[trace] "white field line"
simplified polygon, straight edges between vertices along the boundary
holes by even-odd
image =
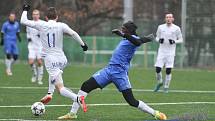
[[[169,90],[169,92],[182,93],[215,93],[215,91],[208,91],[194,90]],[[0,89],[48,89],[48,87],[0,87]],[[153,90],[147,89],[131,89],[135,92],[153,92]],[[114,89],[106,88],[102,90],[111,91],[115,91],[118,89]],[[69,88],[75,90],[81,89],[79,88]]]
[[[170,105],[187,105],[202,104],[215,104],[215,102],[176,102],[174,103],[147,103],[148,105],[155,106]],[[97,106],[126,106],[129,104],[125,103],[108,103],[104,104],[88,104],[86,105],[92,107]],[[11,105],[7,106],[0,106],[0,108],[28,108],[32,106],[30,105]],[[46,105],[46,107],[68,107],[72,105],[70,104],[71,105],[66,104],[68,105]]]

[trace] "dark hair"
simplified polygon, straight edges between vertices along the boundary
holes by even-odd
[[[173,16],[173,13],[171,12],[167,12],[169,11],[165,12],[165,16],[168,14],[172,14]]]
[[[136,35],[136,31],[137,27],[132,21],[129,21],[125,23],[124,22],[123,27],[124,27],[132,34]]]
[[[53,7],[49,7],[46,12],[45,15],[46,15],[48,19],[53,20],[57,18],[57,10]]]
[[[12,14],[16,15],[15,11],[11,11],[9,14],[9,16]]]

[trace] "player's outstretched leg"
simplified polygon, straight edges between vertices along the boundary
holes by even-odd
[[[78,93],[78,96],[83,96],[85,99],[88,94],[89,93],[93,90],[97,88],[101,88],[99,84],[97,83],[93,77],[90,78],[90,79],[86,81],[82,84],[81,88]],[[84,109],[82,110],[86,110],[83,108],[86,108],[82,105],[81,105],[77,102],[73,102],[73,104],[70,112],[65,115],[58,118],[59,119],[75,119],[77,118],[77,114],[76,116],[78,109],[79,111],[80,106]]]
[[[135,107],[141,110],[142,111],[147,113],[155,117],[155,119],[164,120],[168,119],[167,118],[166,115],[160,112],[155,110],[150,107],[145,103],[144,102],[139,100],[139,101],[134,98],[133,94],[131,89],[127,89],[122,91],[123,96],[126,101],[130,106]]]
[[[155,92],[159,91],[160,87],[164,86],[163,85],[163,82],[161,68],[160,67],[156,67],[156,78],[158,83],[157,84],[154,89],[154,93]]]

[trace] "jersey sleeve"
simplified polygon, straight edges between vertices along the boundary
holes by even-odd
[[[181,30],[178,26],[178,30],[177,28],[176,33],[177,40],[174,42],[178,43],[182,43],[183,41],[182,32],[181,34]]]
[[[156,33],[156,39],[154,39],[158,42],[161,37],[161,32],[160,27],[159,25]]]
[[[20,20],[21,24],[34,28],[38,30],[40,30],[42,26],[42,23],[40,22],[36,22],[32,20],[29,20],[27,17],[27,11],[23,11],[21,18],[21,22]]]
[[[4,23],[1,30],[2,33],[6,33],[6,27],[7,29],[6,24],[7,23]]]
[[[70,28],[67,24],[62,23],[63,31],[65,33],[74,38],[80,45],[84,46],[85,45],[81,38],[77,33],[78,32],[76,32]]]

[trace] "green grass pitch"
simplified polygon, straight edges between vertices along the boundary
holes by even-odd
[[[129,75],[131,83],[134,89],[141,89],[134,91],[134,95],[137,99],[142,100],[147,103],[157,110],[159,110],[167,114],[168,118],[173,119],[178,117],[192,120],[199,120],[204,119],[214,121],[215,119],[215,72],[211,72],[204,70],[185,70],[173,69],[173,78],[170,87],[170,91],[167,95],[161,92],[156,93],[146,90],[153,90],[155,83],[156,85],[154,69],[143,69],[139,67],[135,67],[130,70]],[[46,106],[46,113],[40,117],[36,117],[31,114],[30,107],[15,107],[18,106],[29,106],[31,105],[45,95],[47,91],[47,73],[45,73],[44,82],[42,86],[30,82],[31,74],[29,66],[25,64],[15,64],[13,70],[14,75],[10,77],[5,76],[4,65],[0,63],[0,120],[11,120],[15,119],[32,120],[54,120],[58,117],[66,113],[70,110],[70,106],[61,106],[64,105],[70,105],[72,102],[68,99],[61,96],[55,91],[52,102],[48,105],[60,105],[58,106]],[[112,106],[112,104],[126,104],[121,94],[115,89],[114,85],[111,84],[103,90],[96,90],[89,94],[86,100],[87,104],[110,104],[105,106],[88,106],[88,113],[83,113],[83,111],[79,109],[78,118],[74,121],[138,121],[155,120],[151,116],[127,105]],[[75,92],[77,92],[83,82],[89,78],[92,74],[102,67],[95,67],[80,65],[81,66],[73,65],[69,65],[64,71],[63,75],[65,86],[70,88]],[[9,106],[16,106],[14,107],[7,107]],[[193,103],[197,102],[197,104]]]

